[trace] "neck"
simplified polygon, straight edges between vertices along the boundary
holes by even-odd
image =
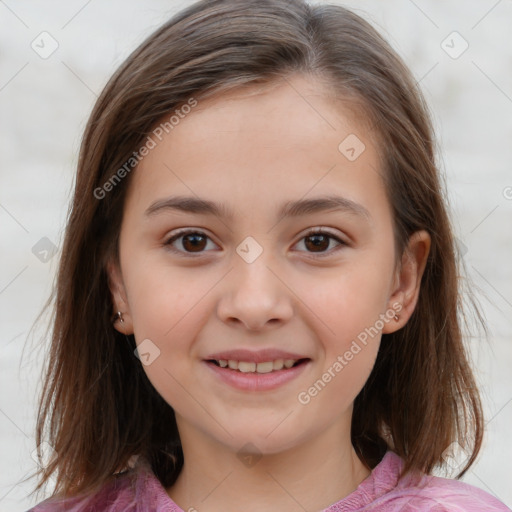
[[[181,437],[185,463],[176,482],[167,492],[173,501],[184,510],[200,510],[204,512],[267,512],[272,509],[287,512],[320,511],[349,495],[370,473],[357,456],[350,442],[350,436],[341,437],[339,426],[332,426],[312,440],[279,453],[243,455],[227,449],[226,445],[220,445],[195,436],[193,444],[187,443],[192,440]]]

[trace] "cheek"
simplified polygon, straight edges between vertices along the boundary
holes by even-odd
[[[197,356],[194,342],[207,319],[206,311],[208,294],[215,282],[215,276],[192,277],[193,269],[173,268],[163,262],[140,257],[139,262],[136,257],[126,264],[126,286],[134,330],[135,339],[141,353],[150,353],[150,364],[144,365],[144,369],[154,386],[167,397],[172,376],[182,382],[189,371],[193,360]]]
[[[308,281],[302,278],[302,283],[298,281],[295,289],[299,291],[298,295],[304,298],[304,303],[314,312],[319,324],[323,324],[325,331],[336,338],[341,345],[355,337],[364,329],[373,325],[386,308],[389,292],[390,271],[377,265],[366,263],[363,257],[357,263],[331,270],[322,274],[317,273]]]
[[[197,318],[197,308],[215,282],[215,276],[203,273],[197,268],[184,268],[169,264],[161,254],[156,257],[144,257],[141,253],[140,257],[135,256],[126,266],[126,275],[129,276],[126,286],[137,340],[142,337],[153,337],[167,343],[167,339],[176,338],[175,333],[182,329],[192,317]]]
[[[355,273],[336,279],[327,279],[317,284],[322,284],[321,290],[310,295],[310,303],[315,315],[308,314],[311,323],[309,327],[320,341],[321,351],[318,355],[320,364],[308,387],[300,390],[302,394],[297,397],[299,403],[308,407],[313,417],[327,419],[332,418],[349,407],[361,390],[373,369],[380,345],[382,325],[379,316],[383,311],[382,307],[385,302],[384,286],[369,272],[362,274]]]
[[[344,408],[355,398],[366,381],[374,365],[380,343],[383,324],[382,315],[386,310],[389,286],[389,270],[385,264],[377,265],[374,260],[371,265],[362,256],[356,264],[348,266],[345,271],[341,268],[333,272],[326,273],[320,278],[318,273],[310,282],[309,293],[306,286],[300,288],[300,296],[309,298],[303,302],[316,314],[307,313],[304,308],[304,318],[309,318],[311,323],[309,327],[321,341],[322,353],[321,373],[314,377],[319,379],[317,386],[312,382],[312,396],[320,390],[325,397]]]
[[[150,364],[144,364],[143,368],[151,383],[168,404],[178,411],[194,408],[194,401],[182,390],[190,387],[190,376],[196,369],[198,355],[195,342],[208,316],[208,307],[207,294],[216,281],[212,278],[198,279],[190,279],[190,273],[179,269],[164,268],[151,265],[143,270],[131,283],[130,292],[135,299],[130,305],[132,310],[135,338],[143,361],[143,353],[148,351],[151,355]]]

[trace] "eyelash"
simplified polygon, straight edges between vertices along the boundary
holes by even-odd
[[[341,247],[349,245],[346,242],[328,231],[321,228],[313,228],[304,235],[298,242],[313,235],[323,235],[338,242],[339,246],[332,250],[319,253],[308,253],[314,258],[324,258],[330,256],[333,252],[337,252]],[[193,253],[176,249],[172,245],[173,242],[187,235],[194,234],[204,236],[209,239],[212,240],[207,234],[199,230],[188,229],[179,232],[174,235],[163,244],[173,252],[181,255],[185,254],[191,257],[198,257],[202,255],[204,251],[203,252]]]

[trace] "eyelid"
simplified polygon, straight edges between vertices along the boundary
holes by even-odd
[[[315,234],[323,234],[328,235],[338,240],[342,243],[349,245],[348,237],[332,231],[328,228],[320,226],[309,228],[301,237],[301,239],[308,236]]]

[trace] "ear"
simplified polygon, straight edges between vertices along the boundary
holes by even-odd
[[[117,312],[121,312],[122,316],[122,322],[120,319],[116,319],[113,324],[114,328],[125,335],[133,334],[133,324],[121,271],[118,264],[110,259],[106,266],[109,287],[111,295],[114,310],[111,315],[114,316]]]
[[[411,316],[417,304],[420,290],[422,276],[426,266],[431,244],[431,238],[427,231],[421,230],[412,234],[402,256],[400,265],[395,274],[392,287],[392,291],[389,301],[389,307],[396,311],[396,319],[386,323],[382,332],[386,334],[397,331],[405,325]]]

